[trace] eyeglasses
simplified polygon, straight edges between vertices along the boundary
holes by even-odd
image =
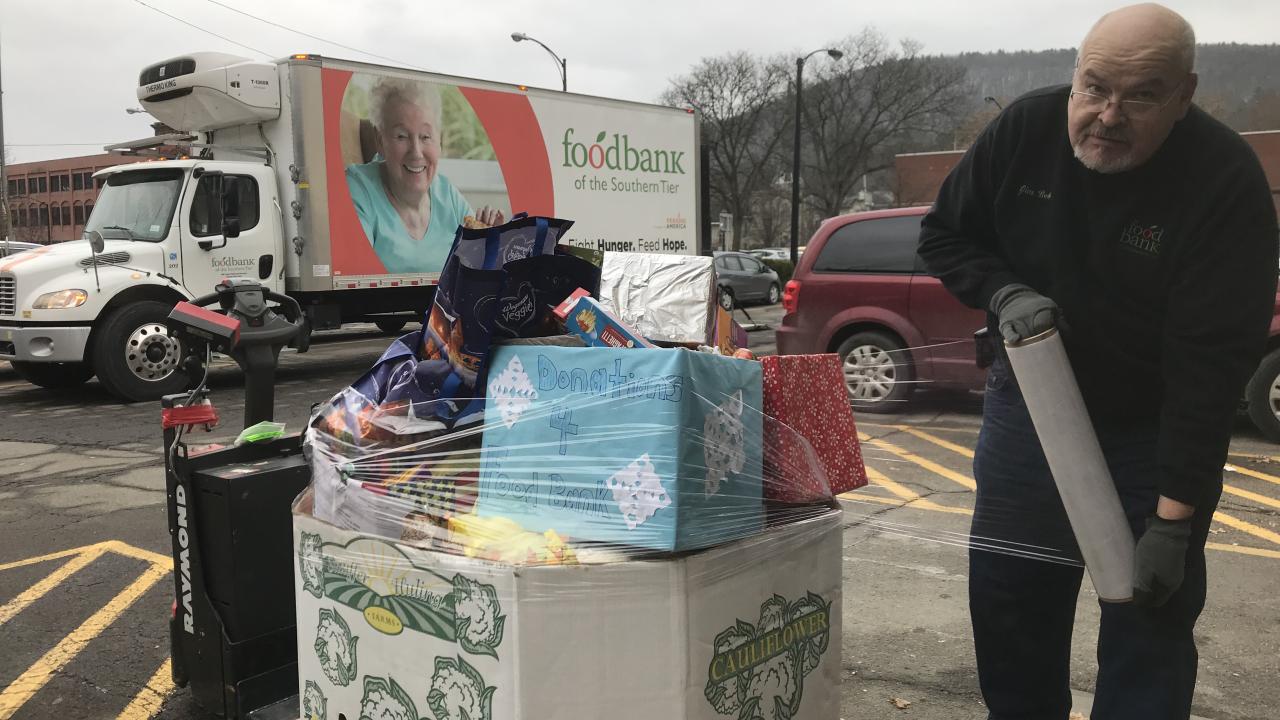
[[[1133,118],[1142,118],[1152,115],[1169,105],[1177,95],[1183,84],[1181,81],[1163,102],[1159,102],[1134,99],[1125,99],[1114,101],[1110,97],[1084,91],[1072,90],[1069,94],[1070,98],[1077,101],[1082,109],[1091,112],[1102,113],[1113,103],[1118,104],[1126,117]]]

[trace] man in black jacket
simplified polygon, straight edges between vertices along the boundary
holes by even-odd
[[[1009,341],[1020,341],[1056,326],[1061,332],[1083,396],[1137,542],[1134,603],[1102,604],[1094,720],[1188,718],[1198,665],[1192,630],[1206,598],[1204,544],[1222,486],[1221,473],[1241,392],[1263,351],[1275,299],[1278,229],[1267,183],[1256,157],[1238,135],[1193,105],[1195,35],[1184,19],[1164,7],[1149,4],[1123,8],[1099,19],[1081,45],[1071,85],[1034,91],[1010,104],[976,141],[942,186],[936,205],[923,221],[919,252],[927,266],[961,302],[988,310],[991,331]],[[1082,577],[1078,550],[1015,378],[1002,351],[989,376],[974,467],[977,490],[972,536],[1014,552],[970,552],[970,603],[981,686],[993,719],[1066,720],[1071,706],[1068,665],[1075,606]]]

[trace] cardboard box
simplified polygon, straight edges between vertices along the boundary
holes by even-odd
[[[721,720],[751,717],[832,720],[838,717],[841,634],[841,511],[830,509],[806,521],[769,530],[760,536],[682,558],[564,567],[511,567],[423,550],[334,528],[309,516],[305,493],[294,514],[301,717],[322,719],[457,720]]]
[[[494,350],[487,396],[477,515],[508,517],[535,533],[554,529],[560,536],[670,551],[706,547],[755,534],[762,526],[762,374],[759,363],[680,349],[524,348],[507,346]]]

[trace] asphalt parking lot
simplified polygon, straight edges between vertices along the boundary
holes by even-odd
[[[0,625],[0,718],[205,718],[169,679],[167,625],[173,591],[165,513],[158,405],[120,405],[93,382],[74,392],[54,393],[30,387],[0,363]],[[842,497],[846,518],[844,554],[843,718],[985,718],[977,687],[966,608],[966,536],[973,498],[972,453],[980,420],[980,396],[923,392],[902,412],[857,418],[871,485]],[[1280,706],[1280,564],[1280,448],[1267,444],[1242,420],[1224,473],[1226,492],[1210,538],[1210,601],[1199,627],[1201,667],[1195,710],[1198,716],[1228,720],[1271,720]],[[313,403],[322,401],[365,370],[390,340],[367,326],[325,335],[307,355],[285,355],[279,375],[276,416],[295,431],[303,425]],[[1073,680],[1084,713],[1092,683],[1097,604],[1087,582],[1079,604]],[[229,442],[240,429],[240,375],[225,364],[211,372],[211,385],[224,422],[208,441]],[[766,330],[750,335],[757,352],[772,350],[772,333]],[[752,316],[766,324],[776,322],[781,310],[751,307]]]

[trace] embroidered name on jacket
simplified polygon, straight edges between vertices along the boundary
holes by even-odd
[[[1140,253],[1152,256],[1158,256],[1161,252],[1163,236],[1166,230],[1157,225],[1143,226],[1134,222],[1125,228],[1120,237],[1121,244]]]

